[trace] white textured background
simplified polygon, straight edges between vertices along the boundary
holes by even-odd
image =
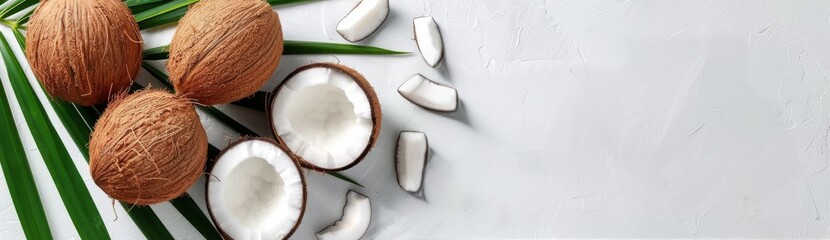
[[[830,90],[830,1],[793,0],[789,1],[680,1],[533,1],[391,0],[392,12],[380,31],[361,43],[415,53],[398,57],[335,56],[285,57],[267,89],[271,89],[295,67],[318,61],[337,61],[361,71],[375,87],[384,109],[383,130],[377,146],[364,161],[344,173],[367,186],[359,189],[317,172],[308,175],[308,209],[295,239],[307,239],[339,218],[346,191],[351,188],[370,196],[373,208],[372,223],[366,239],[610,237],[677,237],[830,238],[830,143],[830,115],[825,98]],[[350,9],[355,0],[331,0],[279,9],[286,39],[345,42],[334,30],[336,24]],[[425,175],[425,201],[402,191],[396,183],[393,156],[397,133],[405,128],[427,132],[433,153]],[[397,94],[396,87],[416,72],[458,88],[463,106],[454,114],[436,114],[412,105]],[[55,237],[63,239],[77,236],[30,137],[25,142]],[[441,68],[431,69],[422,61],[412,38],[411,18],[431,14],[441,27],[447,59]],[[142,237],[122,208],[116,206],[117,222],[108,198],[93,184],[77,149],[70,148],[109,229],[117,239]],[[202,238],[170,204],[152,206],[175,236],[184,239]],[[23,237],[5,186],[0,189],[0,238]],[[270,132],[264,115],[235,107],[222,108],[262,134]],[[224,146],[234,134],[207,116],[202,118],[214,144]],[[167,44],[174,29],[145,31],[146,48]],[[203,179],[189,191],[204,208]],[[28,136],[27,126],[18,120],[21,133]],[[20,109],[15,107],[15,117],[21,120]],[[141,82],[151,78],[143,72]]]

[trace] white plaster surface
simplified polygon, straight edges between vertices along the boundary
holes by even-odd
[[[318,173],[308,173],[308,208],[294,239],[314,239],[314,233],[339,220],[347,190],[353,189],[371,198],[374,215],[365,239],[530,238],[680,238],[830,238],[830,110],[825,99],[830,92],[830,1],[807,0],[685,1],[547,1],[391,0],[391,14],[380,30],[361,43],[414,53],[397,57],[337,56],[285,56],[267,89],[271,89],[295,67],[318,61],[337,61],[361,71],[374,86],[383,106],[383,130],[377,145],[364,161],[344,173],[367,186],[362,189]],[[331,0],[279,9],[286,39],[345,42],[335,31],[336,24],[356,2],[352,0]],[[408,194],[397,185],[393,155],[398,132],[406,129],[426,132],[433,155],[426,169],[423,199]],[[459,89],[460,111],[450,114],[437,114],[415,106],[398,95],[396,88],[415,73]],[[14,114],[24,138],[55,238],[62,239],[77,237],[17,108]],[[444,38],[446,59],[436,70],[427,66],[419,56],[412,35],[412,18],[427,15],[435,17]],[[77,149],[69,147],[111,233],[117,239],[143,238],[121,207],[115,207],[116,219],[108,198],[93,184]],[[202,238],[169,203],[153,207],[177,239]],[[6,188],[0,186],[0,238],[11,239],[23,237]],[[269,125],[263,114],[233,106],[222,106],[226,112],[263,134],[269,134]],[[212,144],[223,146],[236,134],[208,116],[202,116]],[[144,32],[147,48],[169,43],[174,29],[170,27]],[[203,208],[204,178],[189,191]],[[142,83],[152,77],[142,72]]]

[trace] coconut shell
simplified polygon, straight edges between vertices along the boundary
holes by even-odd
[[[127,90],[137,75],[142,57],[142,40],[137,23],[126,5],[118,0],[43,0],[31,17],[27,31],[27,43],[26,54],[35,75],[51,96],[82,105],[94,105],[104,103],[113,95]]]
[[[238,100],[253,94],[265,84],[277,67],[283,51],[283,35],[278,15],[268,4],[261,0],[203,0],[192,5],[180,22],[170,45],[169,60],[167,64],[170,80],[178,93],[194,99],[200,103],[208,105],[227,103]]]
[[[119,96],[110,104],[96,124],[89,143],[90,173],[95,183],[112,198],[125,202],[140,205],[147,205],[171,200],[183,194],[201,175],[205,166],[208,145],[206,133],[193,106],[188,99],[158,90],[145,90],[125,97]]]
[[[363,91],[365,93],[370,105],[373,126],[371,134],[368,140],[368,144],[354,161],[347,165],[339,168],[329,169],[320,167],[314,164],[297,154],[292,152],[300,162],[303,167],[317,171],[326,172],[335,172],[345,170],[357,165],[360,161],[366,157],[373,147],[379,137],[382,123],[382,112],[378,97],[374,89],[364,76],[355,70],[346,66],[336,63],[323,62],[319,63],[315,63],[302,66],[289,74],[275,89],[271,94],[271,98],[268,102],[267,113],[273,134],[278,142],[285,146],[285,148],[291,150],[285,143],[272,120],[274,117],[272,111],[274,102],[280,92],[281,88],[287,84],[292,77],[301,72],[313,68],[327,68],[341,72],[351,77]]]

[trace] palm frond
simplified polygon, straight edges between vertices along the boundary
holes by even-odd
[[[285,40],[284,42],[283,55],[302,55],[325,54],[348,54],[371,55],[394,55],[407,54],[410,52],[405,52],[390,50],[378,47],[372,46],[349,44],[306,41]],[[166,45],[143,50],[144,60],[161,60],[169,58],[169,45]]]
[[[135,14],[135,19],[139,24],[151,18],[167,13],[171,12],[178,9],[186,9],[189,5],[193,3],[198,2],[198,0],[174,0],[160,5],[142,12]]]
[[[377,47],[371,46],[349,44],[321,42],[299,41],[286,40],[284,43],[284,48],[283,55],[297,55],[320,54],[349,54],[372,55],[393,55],[408,54],[408,52],[395,51]]]
[[[8,77],[16,97],[23,111],[25,121],[28,126],[61,198],[80,236],[89,239],[110,239],[107,230],[87,188],[57,132],[51,123],[33,88],[4,36],[0,36],[0,53],[6,65]]]
[[[4,9],[0,10],[0,19],[4,19],[20,11],[30,7],[38,3],[40,1],[36,0],[15,0],[15,1],[5,7]]]
[[[136,18],[141,29],[146,29],[170,23],[176,22],[183,17],[187,10],[187,5],[176,4],[163,4],[136,14]],[[268,0],[267,2],[273,6],[313,2],[315,0]],[[175,0],[169,3],[178,2],[182,3],[193,1],[188,5],[199,0]]]
[[[237,101],[230,103],[235,105],[245,107],[254,110],[265,112],[267,111],[268,101],[270,98],[270,92],[261,91],[257,91],[257,92],[250,96]]]
[[[173,206],[202,234],[202,236],[209,240],[222,240],[221,236],[210,221],[205,217],[203,212],[192,198],[187,194],[170,201]]]
[[[10,195],[14,207],[25,235],[27,239],[51,239],[52,237],[40,197],[34,179],[31,168],[26,157],[25,150],[19,137],[19,133],[11,112],[11,107],[7,98],[4,87],[0,83],[0,141],[4,146],[0,148],[0,164]]]
[[[226,124],[233,129],[243,135],[252,136],[259,136],[254,131],[246,127],[240,123],[216,108],[212,106],[205,106],[197,105],[198,108],[202,110]],[[147,71],[149,73],[156,78],[169,89],[173,89],[169,82],[169,76],[158,69],[150,65],[146,62],[143,62],[142,65]]]

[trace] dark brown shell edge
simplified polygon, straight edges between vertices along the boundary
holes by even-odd
[[[261,140],[272,144],[282,151],[288,154],[294,162],[301,179],[303,190],[303,201],[300,213],[297,222],[294,226],[283,239],[289,239],[301,224],[307,204],[307,186],[304,174],[298,163],[299,163],[297,156],[281,144],[269,138],[259,137],[243,137],[231,143],[219,152],[214,160],[214,164],[208,169],[208,173],[212,172],[213,168],[224,153],[229,149],[243,142],[251,140]],[[213,221],[214,226],[224,239],[234,239],[226,233],[220,226],[216,225],[216,220],[211,208],[209,196],[210,176],[209,177],[205,184],[205,196],[207,208],[210,216]]]
[[[291,151],[300,161],[302,166],[309,169],[322,172],[334,172],[344,170],[354,166],[364,159],[373,147],[378,138],[379,138],[382,120],[381,106],[377,96],[373,88],[363,76],[355,70],[343,65],[335,63],[322,62],[320,63],[314,63],[299,67],[288,75],[275,89],[272,93],[267,106],[267,114],[270,125],[275,138],[281,145],[290,150],[279,135],[273,123],[272,108],[278,94],[282,87],[294,76],[300,72],[313,68],[328,68],[337,70],[351,77],[361,88],[366,95],[369,101],[372,114],[373,129],[367,145],[359,156],[351,163],[343,167],[332,169],[322,168],[312,164],[300,156],[295,154]]]

